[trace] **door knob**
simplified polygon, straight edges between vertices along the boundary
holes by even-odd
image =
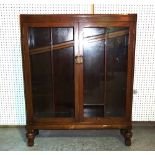
[[[83,63],[83,56],[79,55],[80,56],[75,56],[75,63],[79,64]]]

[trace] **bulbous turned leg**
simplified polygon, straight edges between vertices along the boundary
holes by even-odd
[[[26,134],[27,140],[27,145],[29,146],[33,146],[34,145],[34,141],[35,135],[34,130],[28,130]]]
[[[132,134],[131,130],[128,129],[126,133],[125,134],[125,145],[127,146],[131,146],[131,142]]]
[[[125,140],[125,145],[127,146],[131,146],[131,142],[132,134],[131,129],[121,129],[120,132],[123,136]]]

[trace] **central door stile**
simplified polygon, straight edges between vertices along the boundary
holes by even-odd
[[[78,123],[80,120],[80,115],[81,99],[81,70],[80,68],[81,64],[76,63],[76,57],[78,57],[80,53],[79,50],[79,27],[78,23],[75,23],[74,26],[74,75],[75,91],[75,119]]]
[[[84,101],[83,90],[83,42],[84,44],[83,40],[84,42],[83,37],[83,24],[79,23],[78,24],[78,33],[79,49],[77,57],[78,56],[79,63],[76,63],[78,74],[78,90],[79,106],[79,119],[80,121],[84,121],[84,117],[83,106],[84,102],[82,101]]]

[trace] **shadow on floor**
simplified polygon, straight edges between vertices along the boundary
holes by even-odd
[[[101,130],[39,130],[39,135],[36,136],[36,138],[39,137],[56,137],[54,138],[61,137],[69,137],[67,138],[72,137],[70,138],[77,137],[93,137],[91,138],[96,137],[112,137],[117,139],[122,143],[124,143],[124,140],[121,134],[120,135],[120,130],[118,129],[105,129]],[[19,133],[25,143],[27,141],[26,138],[26,131],[24,127],[19,127],[21,128],[18,128]]]

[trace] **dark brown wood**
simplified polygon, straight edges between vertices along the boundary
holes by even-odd
[[[70,123],[66,124],[56,124],[40,123],[41,124],[37,123],[35,124],[34,122],[33,126],[29,126],[30,129],[39,128],[41,130],[52,130],[59,129],[57,130],[70,129],[68,130],[75,129],[114,129],[127,128],[125,129],[130,128],[130,123],[128,124],[123,123],[119,124],[108,124],[110,123],[104,124],[106,123],[100,124],[102,123],[94,124],[69,124]]]
[[[24,83],[25,89],[26,113],[27,146],[33,146],[35,136],[39,134],[39,130],[66,129],[94,129],[115,128],[120,129],[121,134],[124,135],[125,145],[130,146],[131,144],[132,131],[131,133],[132,125],[131,119],[132,113],[133,77],[134,77],[134,57],[136,34],[136,20],[137,16],[135,14],[125,15],[98,15],[86,15],[20,15],[23,64]],[[90,89],[88,97],[94,96],[95,101],[85,100],[88,89],[89,91]],[[89,29],[92,34],[85,37],[84,32],[85,28]],[[108,95],[117,93],[115,96],[111,95],[110,101],[114,101],[112,103],[107,101]],[[120,76],[121,81],[117,82]],[[86,79],[89,81],[86,86]],[[123,78],[124,83],[120,84]],[[107,110],[110,103],[110,104],[109,111]],[[102,98],[102,101],[97,99]],[[114,79],[113,83],[110,82]]]
[[[64,23],[64,18],[66,23],[71,21],[76,22],[112,22],[116,21],[123,22],[127,22],[136,21],[137,17],[136,14],[116,15],[118,14],[104,14],[106,15],[98,14],[93,15],[91,14],[86,14],[82,15],[78,14],[72,15],[74,14],[66,15],[34,15],[29,15],[29,16],[25,14],[24,16],[24,14],[19,16],[21,16],[21,22],[30,23],[43,23],[47,22],[48,23],[55,22],[60,23]]]
[[[120,129],[120,133],[123,135],[125,142],[126,147],[127,146],[131,146],[131,142],[132,134],[131,129]]]
[[[31,129],[27,129],[26,138],[27,136],[27,145],[29,146],[33,146],[34,144],[35,132],[32,128],[32,131]]]
[[[126,94],[126,108],[127,114],[126,112],[126,116],[130,121],[132,118],[131,119],[132,115],[132,102],[133,92],[133,88],[134,72],[134,67],[135,51],[136,35],[136,24],[135,22],[131,22],[130,24],[129,35],[130,33],[129,38],[130,46],[128,48],[128,72],[127,77],[128,75],[127,84],[127,89],[128,87]]]

